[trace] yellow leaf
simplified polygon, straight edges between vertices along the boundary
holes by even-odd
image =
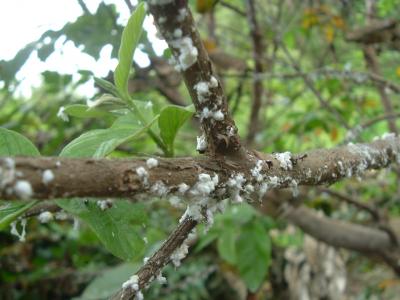
[[[206,13],[212,10],[214,2],[214,0],[196,0],[196,11],[202,14]]]
[[[400,67],[399,65],[396,69],[396,74],[399,78],[400,76]]]
[[[208,53],[210,53],[216,50],[217,49],[217,45],[215,41],[212,39],[205,39],[207,40],[203,40],[203,43]]]
[[[334,28],[330,25],[326,25],[325,27],[324,25],[324,29],[325,39],[326,39],[328,43],[332,43],[333,42],[334,34],[335,33]]]
[[[339,16],[333,16],[332,21],[333,25],[337,28],[340,29],[344,29],[345,24],[343,19]]]
[[[330,133],[330,136],[332,141],[336,141],[338,138],[338,130],[335,126],[334,129],[333,127]]]

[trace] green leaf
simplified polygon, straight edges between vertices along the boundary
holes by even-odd
[[[12,202],[6,202],[1,206],[0,207],[0,230],[2,230],[6,228],[14,221],[20,216],[36,204],[39,201],[31,201],[27,203],[25,202],[18,202],[14,201]]]
[[[118,291],[121,287],[123,282],[124,282],[138,270],[140,266],[139,264],[124,263],[108,269],[104,271],[92,281],[90,283],[83,292],[80,297],[72,298],[75,300],[97,300],[108,299]]]
[[[218,239],[217,245],[219,256],[225,260],[229,263],[233,265],[236,263],[236,241],[238,233],[238,229],[233,226],[229,226],[231,227],[225,227],[220,234],[219,238]]]
[[[115,200],[112,207],[103,211],[97,204],[95,200],[84,201],[81,199],[63,199],[57,200],[57,204],[70,213],[78,217],[88,224],[95,233],[106,248],[109,251],[114,255],[125,260],[131,260],[141,257],[145,248],[145,244],[141,234],[143,227],[142,225],[147,222],[147,216],[143,203],[134,203],[124,200]]]
[[[123,31],[122,35],[121,44],[119,50],[119,60],[118,64],[114,73],[114,80],[117,90],[123,95],[128,95],[128,86],[127,88],[129,73],[131,68],[133,57],[134,52],[137,45],[139,41],[142,31],[142,24],[146,13],[143,1],[137,7],[130,18],[129,17],[128,23]]]
[[[158,120],[158,124],[160,131],[160,135],[162,139],[167,146],[172,153],[175,138],[179,130],[183,125],[193,114],[191,110],[187,108],[176,106],[167,106],[160,112],[160,116]]]
[[[0,127],[0,156],[40,156],[39,152],[32,142],[20,134],[16,132]]]
[[[143,127],[135,126],[133,122],[131,126],[114,125],[107,129],[101,129],[88,131],[72,141],[61,151],[60,156],[65,157],[88,157],[101,158],[106,156],[112,152],[116,148],[120,145],[138,136],[144,132],[158,119],[158,114],[147,126]],[[116,122],[122,123],[121,119],[128,118],[124,116],[117,119]]]
[[[101,78],[95,77],[94,78],[95,84],[97,85],[106,91],[114,95],[114,96],[118,96],[119,94],[117,89],[112,83]]]
[[[260,286],[265,279],[270,264],[271,256],[271,242],[267,231],[262,224],[256,218],[254,221],[245,225],[242,229],[238,240],[236,244],[237,256],[237,266],[241,277],[244,281],[250,291],[255,292]]]
[[[75,104],[73,105],[69,105],[65,107],[64,112],[65,113],[71,116],[81,118],[92,118],[101,117],[112,116],[112,114],[108,112],[98,109],[94,108],[90,108],[86,105],[80,104]]]

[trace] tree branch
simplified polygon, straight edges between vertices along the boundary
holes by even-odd
[[[264,72],[264,60],[263,55],[265,50],[264,39],[256,17],[256,9],[254,0],[246,0],[247,16],[249,24],[250,31],[250,35],[252,39],[253,49],[253,58],[255,65],[253,75],[253,94],[249,128],[248,127],[247,143],[251,144],[253,140],[259,129],[260,124],[259,121],[259,116],[261,108],[262,103],[262,99],[264,94],[263,82],[257,75]]]
[[[214,75],[209,57],[194,23],[192,15],[188,7],[186,0],[162,1],[155,0],[149,2],[149,9],[161,34],[166,40],[174,56],[177,63],[177,67],[181,70],[185,83],[193,101],[208,143],[208,147],[202,147],[201,152],[207,151],[212,154],[220,154],[237,153],[242,150],[234,121],[229,113],[226,99],[220,83]]]
[[[160,248],[153,255],[139,270],[135,275],[137,276],[137,282],[138,288],[136,289],[128,285],[117,292],[111,299],[116,300],[126,300],[131,299],[144,288],[148,286],[157,276],[161,275],[161,270],[171,261],[171,257],[176,249],[179,249],[184,246],[183,253],[186,253],[188,245],[185,244],[189,235],[198,223],[198,222],[189,217],[185,217],[170,235]]]
[[[29,198],[42,199],[81,197],[133,197],[142,194],[152,194],[162,196],[176,193],[180,184],[185,183],[193,188],[199,180],[199,174],[206,173],[212,176],[216,173],[219,177],[218,194],[222,197],[240,193],[249,198],[254,194],[247,195],[244,190],[244,186],[229,187],[226,182],[236,176],[242,176],[246,184],[252,184],[257,192],[267,189],[293,187],[300,185],[311,185],[330,184],[338,181],[342,178],[361,175],[365,171],[369,169],[378,169],[386,167],[391,163],[400,161],[400,138],[389,135],[368,144],[352,144],[332,149],[313,150],[303,154],[295,155],[288,152],[277,154],[248,154],[249,160],[231,160],[227,158],[186,158],[158,159],[158,166],[151,169],[147,167],[145,159],[118,160],[100,159],[81,159],[40,157],[36,158],[22,157],[12,158],[0,158],[0,165],[3,171],[0,175],[0,198],[5,199],[25,199]],[[54,179],[46,185],[43,181],[43,174],[45,170],[50,170],[54,175]]]

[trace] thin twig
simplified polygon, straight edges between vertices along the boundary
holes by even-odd
[[[180,223],[163,244],[143,266],[139,270],[136,274],[138,277],[138,291],[129,286],[124,289],[121,288],[115,295],[110,298],[113,300],[126,300],[131,299],[142,289],[146,287],[160,274],[162,269],[171,261],[171,256],[175,250],[182,246],[187,239],[189,235],[198,223],[198,222],[189,217],[185,217]]]

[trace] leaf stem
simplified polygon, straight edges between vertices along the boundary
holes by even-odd
[[[164,153],[166,157],[171,157],[173,156],[173,152],[169,150],[167,146],[165,144],[155,132],[150,128],[148,128],[147,131],[149,135],[157,145]],[[147,123],[143,115],[133,100],[129,95],[125,95],[124,99],[128,104],[130,109],[135,113],[141,123],[146,127]]]

